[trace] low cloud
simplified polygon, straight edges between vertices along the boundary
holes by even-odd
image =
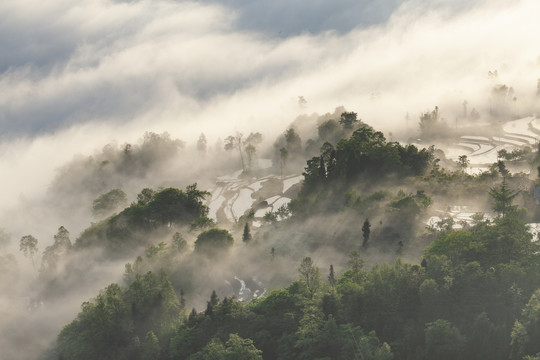
[[[0,62],[0,174],[7,189],[0,212],[5,220],[19,204],[40,199],[59,168],[77,154],[87,155],[113,141],[134,143],[145,131],[168,132],[192,145],[203,131],[210,145],[236,131],[260,131],[269,139],[275,138],[299,113],[327,113],[340,104],[357,113],[364,121],[387,132],[415,134],[419,113],[439,106],[441,115],[451,120],[461,111],[463,100],[486,116],[490,105],[490,88],[497,83],[504,83],[516,90],[515,114],[532,112],[539,74],[539,51],[531,41],[532,36],[540,31],[536,16],[539,6],[536,1],[456,1],[449,5],[445,1],[363,2],[365,14],[371,11],[383,13],[373,24],[350,15],[359,13],[359,5],[348,1],[315,3],[313,10],[304,2],[287,5],[280,1],[257,8],[244,1],[204,2],[142,1],[125,2],[98,0],[76,3],[60,0],[39,4],[11,0],[0,3],[0,48],[5,55]],[[17,238],[33,230],[9,229]],[[264,14],[274,20],[275,28],[269,29],[269,22],[263,22]],[[488,70],[500,74],[497,79],[487,78]],[[298,103],[298,95],[308,100],[302,109]],[[279,35],[278,27],[290,29]],[[295,18],[298,27],[290,27]]]

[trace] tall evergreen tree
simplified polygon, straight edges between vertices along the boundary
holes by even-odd
[[[370,225],[369,219],[366,218],[362,227],[363,239],[362,247],[366,247],[368,242],[369,241],[371,224]]]
[[[334,288],[335,288],[337,282],[335,277],[334,268],[332,264],[330,266],[328,280],[333,289]]]
[[[489,194],[492,198],[494,202],[492,209],[499,214],[500,217],[504,218],[509,214],[515,212],[518,206],[512,205],[513,200],[519,193],[519,191],[512,191],[509,187],[506,181],[506,178],[503,178],[503,182],[499,187],[495,187],[490,189]]]
[[[247,244],[248,243],[252,240],[252,236],[250,230],[249,224],[246,222],[244,227],[243,234],[242,238],[243,242]]]

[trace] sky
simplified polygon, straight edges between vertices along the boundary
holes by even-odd
[[[267,1],[259,0],[185,1],[53,0],[42,2],[23,0],[5,0],[0,3],[0,165],[0,177],[6,190],[0,210],[0,228],[3,213],[21,202],[41,197],[60,166],[78,154],[90,154],[111,141],[134,142],[146,131],[168,132],[190,144],[204,131],[210,144],[235,132],[260,131],[269,139],[281,132],[301,113],[327,113],[342,105],[368,123],[387,132],[415,129],[419,113],[439,106],[442,116],[453,117],[465,99],[482,113],[488,107],[490,87],[499,82],[514,86],[520,107],[530,109],[540,74],[540,52],[534,35],[540,34],[540,24],[536,18],[540,5],[536,0],[409,0],[329,0]],[[496,70],[500,73],[497,79],[488,79],[487,72]],[[299,95],[308,100],[304,108],[297,103]],[[407,112],[412,120],[405,122]]]

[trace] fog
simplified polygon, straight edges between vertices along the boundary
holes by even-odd
[[[405,115],[409,113],[413,119],[423,111],[438,105],[443,113],[460,108],[464,98],[482,113],[489,107],[489,90],[494,83],[504,83],[515,88],[518,104],[529,105],[535,90],[539,69],[539,52],[530,43],[530,36],[536,33],[534,14],[537,7],[535,1],[474,3],[467,6],[445,6],[441,3],[406,2],[394,7],[389,20],[366,28],[360,17],[357,26],[349,30],[328,28],[281,37],[268,35],[256,29],[247,30],[240,19],[253,7],[242,7],[240,2],[225,4],[156,1],[123,3],[96,1],[74,4],[58,1],[39,5],[8,1],[0,5],[4,37],[0,42],[10,55],[2,60],[0,81],[1,173],[11,190],[5,204],[12,204],[21,193],[37,193],[46,186],[55,168],[77,153],[87,153],[112,141],[132,142],[145,131],[168,132],[183,140],[194,139],[202,130],[213,139],[238,129],[274,134],[300,112],[325,112],[339,105],[358,111],[360,117],[374,126],[395,132],[406,127]],[[30,169],[41,174],[39,184],[24,179],[31,179]],[[304,96],[308,106],[299,110],[297,96]],[[335,6],[335,12],[348,13],[344,3]],[[499,79],[488,79],[487,72],[498,70]],[[300,13],[303,8],[299,3],[292,13]],[[276,2],[276,11],[284,5]]]
[[[0,2],[0,111],[0,175],[4,191],[0,208],[0,227],[12,236],[10,245],[2,251],[16,256],[18,285],[8,284],[10,295],[0,298],[0,313],[12,316],[0,329],[3,334],[21,317],[33,324],[52,324],[54,329],[46,341],[37,340],[36,349],[42,350],[52,334],[75,315],[81,303],[109,283],[120,281],[125,259],[93,273],[86,291],[71,295],[62,303],[47,304],[50,318],[30,319],[22,300],[32,296],[35,276],[30,261],[18,252],[18,240],[29,233],[39,238],[39,255],[51,242],[61,224],[70,230],[72,242],[92,221],[91,202],[99,193],[82,187],[68,188],[69,180],[61,177],[77,175],[65,169],[90,157],[96,159],[108,143],[120,152],[127,143],[137,146],[145,132],[165,133],[186,143],[176,156],[143,174],[110,178],[107,185],[123,184],[130,203],[143,187],[175,186],[181,188],[197,181],[202,189],[210,189],[216,176],[232,173],[239,168],[237,159],[229,155],[209,156],[213,161],[200,161],[194,147],[201,132],[207,136],[208,147],[236,132],[262,132],[267,149],[299,114],[313,119],[340,106],[356,112],[363,121],[400,139],[418,138],[418,115],[439,106],[441,116],[451,120],[460,115],[464,99],[486,119],[492,106],[491,88],[498,83],[513,87],[516,99],[511,116],[530,115],[536,107],[537,80],[540,76],[540,52],[532,40],[540,31],[537,16],[540,6],[535,0],[508,1],[376,0],[323,2],[252,2],[240,0],[206,1],[128,1],[94,0],[78,3],[56,0],[43,3],[9,0]],[[313,255],[323,270],[330,263],[343,262],[342,254],[325,249]],[[203,294],[192,297],[193,304],[205,303]],[[235,261],[225,266],[234,274]],[[282,272],[295,270],[287,264]],[[496,69],[498,76],[487,76]],[[299,104],[300,95],[307,101]]]

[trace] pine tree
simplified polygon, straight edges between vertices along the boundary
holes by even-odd
[[[248,243],[252,240],[252,236],[250,230],[249,224],[246,222],[245,224],[242,238],[243,242],[247,244]]]
[[[210,302],[211,305],[214,306],[218,305],[219,301],[219,299],[215,290],[213,290],[211,295]]]
[[[503,218],[509,214],[515,212],[518,206],[512,205],[513,200],[519,193],[519,191],[513,192],[509,187],[506,181],[506,178],[503,178],[502,184],[497,188],[490,188],[489,195],[493,198],[494,202],[492,209],[496,212]]]
[[[362,246],[365,247],[366,247],[370,236],[370,229],[371,225],[368,219],[366,218],[363,225],[362,229],[363,237],[363,241]]]
[[[186,302],[184,296],[184,290],[182,289],[180,289],[180,297],[179,301],[180,303],[181,309],[185,309]]]
[[[328,279],[329,282],[333,289],[334,288],[335,288],[337,282],[335,277],[333,265],[331,263],[330,267]]]

